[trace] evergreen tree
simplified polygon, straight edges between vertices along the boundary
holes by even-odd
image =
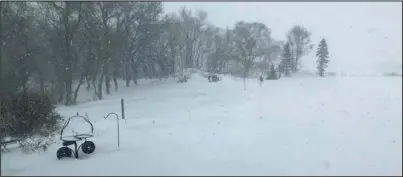
[[[284,66],[282,61],[281,61],[278,66],[277,69],[280,74],[278,75],[281,76],[285,71],[284,70]]]
[[[322,39],[319,44],[318,47],[316,54],[317,58],[318,58],[317,63],[317,67],[318,75],[322,77],[324,76],[325,69],[327,68],[327,64],[329,63],[328,57],[329,59],[328,47],[325,39]]]
[[[290,71],[292,70],[292,66],[293,58],[290,44],[291,43],[287,42],[284,47],[282,54],[282,59],[280,64],[281,66],[281,70],[284,72],[285,76],[290,76]]]
[[[277,76],[276,71],[274,65],[271,65],[271,66],[270,70],[266,79],[269,80],[276,80],[277,78]]]

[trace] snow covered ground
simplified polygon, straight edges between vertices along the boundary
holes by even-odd
[[[243,80],[227,77],[217,83],[208,83],[206,79],[196,75],[187,83],[179,84],[170,79],[145,84],[115,93],[104,100],[85,103],[70,107],[59,107],[58,111],[65,116],[87,113],[95,127],[95,135],[96,151],[90,155],[82,155],[81,159],[56,160],[56,152],[61,144],[55,144],[45,152],[25,156],[18,150],[1,155],[1,175],[402,175],[402,77],[330,77],[326,78],[308,77],[283,78],[277,81],[266,81],[261,88],[257,80],[248,80],[247,91],[243,91]],[[126,108],[126,121],[120,121],[120,148],[117,147],[116,119],[112,118],[106,120],[102,117],[111,112],[120,113],[120,98],[125,98]]]

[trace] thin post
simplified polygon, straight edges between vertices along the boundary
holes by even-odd
[[[119,123],[119,119],[117,115],[116,114],[117,118],[117,127],[118,131],[117,129],[118,133],[117,131],[118,137],[118,148],[120,148],[120,132]]]
[[[118,114],[111,112],[113,113],[109,113],[107,116],[103,117],[106,119],[110,116],[108,115],[114,114],[116,116],[117,124],[117,132],[118,138],[117,136],[118,142],[118,149],[120,146],[120,132],[119,123],[119,119]]]
[[[127,123],[126,119],[125,118],[124,103],[124,99],[121,99],[121,111],[122,119],[124,119],[125,121],[125,123]]]

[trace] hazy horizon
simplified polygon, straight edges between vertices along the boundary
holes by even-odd
[[[316,45],[323,36],[328,42],[331,62],[328,69],[330,71],[354,74],[378,74],[382,72],[401,72],[402,56],[402,7],[400,2],[285,2],[164,2],[165,12],[176,12],[184,5],[192,10],[201,9],[208,12],[208,21],[217,26],[223,28],[232,28],[237,21],[255,21],[265,23],[272,31],[272,37],[280,40],[284,40],[287,32],[293,26],[299,24],[304,26],[312,32],[311,40],[315,45],[314,49],[316,50]],[[315,50],[303,58],[303,66],[310,70],[314,70],[316,66]]]

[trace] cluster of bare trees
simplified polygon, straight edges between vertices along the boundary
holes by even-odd
[[[272,39],[270,29],[262,23],[254,22],[237,22],[233,29],[221,29],[207,22],[207,12],[200,10],[193,12],[185,7],[176,13],[163,13],[163,2],[84,2],[60,1],[58,2],[1,2],[0,38],[1,42],[0,59],[0,91],[4,93],[20,91],[35,90],[67,105],[75,104],[77,100],[77,94],[81,87],[85,87],[101,100],[104,92],[110,94],[112,89],[116,90],[120,87],[118,80],[124,79],[127,87],[132,83],[137,84],[137,79],[147,77],[168,77],[182,71],[186,68],[194,68],[216,73],[239,73],[246,78],[251,70],[259,70],[265,72],[279,60],[283,48],[284,42]],[[307,53],[311,47],[309,39],[310,34],[306,29],[300,26],[296,26],[289,32],[287,44],[293,52],[293,71],[297,71],[297,67],[301,57]]]

